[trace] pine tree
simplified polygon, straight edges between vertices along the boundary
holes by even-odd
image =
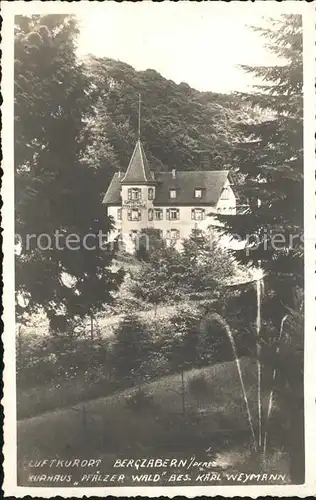
[[[141,320],[136,314],[131,314],[125,316],[118,325],[114,333],[114,341],[112,351],[112,362],[118,377],[126,380],[130,379],[135,381],[139,381],[146,376],[148,369],[147,364],[153,349],[152,338],[147,326]]]
[[[302,293],[304,274],[303,238],[303,104],[302,19],[300,15],[286,15],[277,20],[270,20],[268,28],[256,28],[266,40],[268,46],[273,53],[280,57],[280,64],[272,67],[244,67],[244,69],[260,79],[262,83],[257,86],[252,94],[243,96],[244,100],[263,111],[261,123],[255,124],[243,124],[242,129],[244,140],[237,149],[236,160],[245,180],[239,188],[240,200],[248,200],[249,205],[246,213],[224,218],[228,229],[254,246],[236,253],[240,259],[261,264],[266,274],[264,280],[266,291],[263,304],[263,318],[272,324],[272,328],[278,330],[291,309],[301,309],[303,303],[297,304],[297,297]],[[287,430],[282,445],[289,453],[291,477],[295,483],[304,481],[304,414],[302,401],[303,389],[303,356],[293,349],[290,354],[284,342],[284,338],[275,338],[272,349],[263,343],[262,359],[265,365],[270,365],[280,372],[279,403]],[[294,334],[301,340],[292,344],[301,345],[304,325],[300,324]],[[276,345],[280,345],[278,358],[272,355]],[[292,367],[288,370],[289,359],[292,355]],[[293,336],[293,332],[287,331],[287,337]]]
[[[17,16],[15,34],[15,155],[16,229],[19,245],[16,261],[16,284],[18,303],[23,299],[29,313],[42,307],[52,319],[58,311],[71,317],[92,314],[111,298],[111,290],[116,289],[120,276],[109,271],[112,255],[111,249],[100,247],[98,240],[87,239],[84,246],[83,239],[87,234],[97,235],[101,229],[105,235],[111,228],[111,220],[106,216],[102,204],[102,170],[96,165],[86,165],[82,158],[88,144],[85,132],[86,118],[91,115],[90,86],[82,67],[77,61],[75,52],[78,29],[74,17],[65,15],[30,16]],[[65,238],[72,233],[78,242],[66,247]],[[62,236],[56,246],[56,230]],[[17,307],[17,314],[26,309]],[[95,250],[88,249],[94,242]]]
[[[302,86],[303,82],[302,49],[302,21],[300,15],[287,15],[278,20],[271,20],[268,28],[255,28],[266,39],[269,49],[281,58],[280,65],[269,67],[244,67],[245,71],[249,72],[262,81],[254,93],[242,96],[245,101],[250,103],[264,112],[260,123],[241,124],[244,140],[237,148],[236,161],[245,179],[239,190],[240,199],[250,201],[248,213],[226,218],[230,230],[241,237],[247,237],[248,241],[254,243],[254,248],[247,254],[242,250],[238,256],[244,260],[260,261],[265,270],[269,272],[270,279],[281,294],[285,303],[291,302],[291,297],[287,297],[295,286],[303,284],[303,253],[302,249],[303,227],[303,105]]]

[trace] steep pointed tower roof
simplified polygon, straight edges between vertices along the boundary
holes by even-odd
[[[148,184],[154,183],[154,180],[150,170],[148,162],[140,139],[139,138],[136,144],[131,158],[126,172],[121,181],[121,184]]]

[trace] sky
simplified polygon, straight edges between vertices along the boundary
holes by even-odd
[[[77,16],[81,30],[79,39],[78,56],[90,54],[117,59],[129,64],[138,70],[154,69],[167,78],[179,83],[183,81],[195,88],[203,91],[228,92],[236,90],[249,90],[254,81],[252,77],[237,66],[241,64],[252,65],[268,65],[277,63],[277,59],[265,48],[263,39],[247,25],[261,25],[267,17],[278,17],[286,8],[286,2],[279,4],[273,3],[276,8],[266,7],[273,2],[259,2],[251,5],[236,3],[226,4],[222,2],[167,2],[157,3],[147,1],[136,3],[103,2],[98,8],[85,11],[84,15]]]

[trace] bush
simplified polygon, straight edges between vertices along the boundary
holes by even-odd
[[[143,321],[141,321],[137,315],[131,314],[123,318],[114,331],[115,338],[112,349],[111,363],[115,371],[116,375],[119,379],[129,379],[135,382],[143,380],[146,376],[146,367],[153,351],[153,341],[151,333]]]
[[[162,348],[169,361],[173,371],[176,371],[180,369],[188,369],[197,366],[197,350],[199,335],[200,314],[195,308],[185,305],[177,310],[177,312],[169,319],[170,327],[169,332],[165,335]]]
[[[208,396],[211,389],[210,385],[203,374],[201,374],[193,377],[189,380],[188,385],[189,391],[190,393],[194,398],[197,402],[198,406],[200,407]]]
[[[145,228],[147,229],[142,229],[137,240],[137,243],[135,251],[135,257],[140,261],[149,261],[151,255],[154,251],[162,249],[166,246],[165,240],[163,240],[158,229],[152,228]]]
[[[126,398],[126,403],[127,407],[133,411],[137,412],[141,412],[152,409],[155,407],[154,399],[152,394],[144,391],[144,390],[140,388],[135,390],[130,394]]]
[[[97,381],[103,377],[108,365],[107,361],[108,357],[108,352],[106,343],[97,339],[69,337],[68,335],[53,335],[49,334],[43,335],[28,334],[27,336],[19,338],[17,349],[16,363],[17,383],[19,387],[33,387],[43,385],[58,380],[70,380],[75,378],[79,375],[86,381]]]

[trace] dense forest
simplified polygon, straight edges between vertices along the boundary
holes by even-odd
[[[124,63],[105,58],[101,59],[91,57],[85,63],[95,94],[92,121],[89,129],[94,146],[91,150],[91,162],[97,160],[100,166],[106,162],[100,146],[107,140],[113,150],[117,164],[111,167],[126,168],[137,137],[138,115],[138,97],[140,93],[142,101],[141,124],[141,134],[145,149],[154,170],[169,170],[173,168],[183,170],[234,168],[233,145],[237,143],[240,135],[238,125],[243,122],[254,123],[259,119],[260,113],[258,108],[256,112],[249,104],[243,102],[239,96],[197,91],[185,83],[177,84],[151,69],[141,72]]]

